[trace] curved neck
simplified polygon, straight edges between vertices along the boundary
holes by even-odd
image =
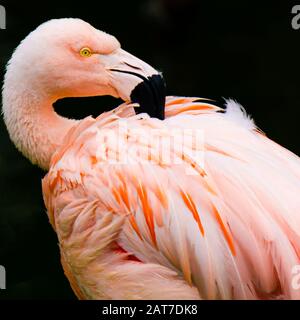
[[[14,88],[6,81],[3,88],[3,110],[4,118],[10,137],[17,147],[32,163],[37,164],[43,169],[48,170],[51,158],[54,153],[62,144],[65,136],[71,127],[75,125],[77,121],[61,117],[53,110],[53,100],[47,98],[41,93],[31,91],[26,88],[26,84],[22,84]]]

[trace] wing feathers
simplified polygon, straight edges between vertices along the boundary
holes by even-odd
[[[195,285],[201,297],[219,299],[300,298],[300,292],[293,290],[291,278],[293,265],[300,264],[300,196],[300,163],[299,158],[261,135],[239,105],[233,101],[228,101],[226,113],[219,113],[219,107],[196,98],[168,97],[166,108],[167,119],[163,122],[146,117],[141,121],[134,115],[130,105],[122,105],[113,112],[109,112],[95,120],[89,119],[67,136],[65,147],[52,158],[52,168],[43,182],[44,197],[51,222],[65,238],[71,237],[70,228],[79,235],[76,241],[84,243],[89,237],[89,249],[83,253],[90,257],[113,241],[118,241],[126,251],[132,253],[146,265],[159,265],[170,270],[186,281],[188,285]],[[178,129],[203,130],[205,143],[198,145],[188,139],[183,149],[176,145],[162,151],[166,159],[177,159],[172,162],[163,161],[158,147],[151,140],[154,129],[159,129],[163,138],[168,138],[173,127]],[[122,148],[118,149],[115,138],[103,140],[101,136],[108,130],[117,130],[119,122],[127,117],[127,129],[122,127],[118,133]],[[121,232],[105,239],[105,233],[111,230],[112,214],[116,214],[125,221]],[[69,201],[77,195],[79,188],[86,199],[86,209],[82,209],[83,200]],[[117,156],[121,159],[128,159],[127,163],[110,163],[109,158]],[[195,151],[204,152],[204,163],[195,158]],[[148,128],[141,134],[137,134],[136,128]],[[108,221],[99,218],[100,212],[106,214]],[[66,240],[68,246],[77,245]],[[119,220],[113,229],[122,224]]]

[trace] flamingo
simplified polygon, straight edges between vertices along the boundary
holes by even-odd
[[[240,105],[233,100],[226,100],[226,110],[207,100],[187,97],[165,96],[161,73],[122,49],[116,38],[93,27],[79,18],[49,20],[27,36],[17,48],[8,64],[3,87],[3,108],[4,120],[11,139],[20,152],[33,163],[48,171],[41,183],[49,220],[58,237],[62,266],[72,288],[79,299],[300,299],[300,292],[295,284],[293,271],[300,263],[300,161],[296,155],[271,140],[258,128]],[[79,120],[67,119],[54,112],[53,102],[65,97],[102,96],[120,97],[125,101],[120,106],[95,118],[89,117]]]

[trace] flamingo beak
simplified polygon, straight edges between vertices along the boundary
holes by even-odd
[[[119,49],[112,54],[106,55],[100,55],[100,60],[111,77],[111,84],[117,92],[120,98],[127,102],[137,103],[139,106],[135,108],[135,113],[146,113],[150,116],[163,120],[164,116],[166,89],[164,80],[161,73],[156,70],[146,63],[132,55],[121,49]]]

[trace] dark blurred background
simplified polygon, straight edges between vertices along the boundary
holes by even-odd
[[[89,22],[98,28],[115,35],[120,41],[125,49],[164,72],[169,94],[207,97],[222,102],[222,97],[231,97],[237,99],[255,119],[257,124],[270,137],[299,155],[300,151],[299,139],[300,91],[300,31],[293,30],[291,24],[293,3],[281,0],[281,5],[273,1],[231,1],[171,0],[85,1],[73,2],[61,1],[37,2],[10,0],[6,2],[0,0],[0,4],[6,6],[7,16],[7,30],[0,30],[0,62],[2,79],[5,66],[14,49],[23,38],[41,23],[51,18],[68,17],[79,17]],[[0,290],[0,299],[17,298],[60,298],[75,299],[60,265],[57,240],[48,222],[43,203],[41,191],[41,180],[44,173],[32,165],[18,152],[10,141],[2,119],[0,125],[0,264],[6,267],[7,275],[7,290]],[[59,102],[57,107],[59,112],[81,118],[91,113],[97,115],[108,107],[116,106],[117,101],[107,98],[101,99],[78,99]]]

